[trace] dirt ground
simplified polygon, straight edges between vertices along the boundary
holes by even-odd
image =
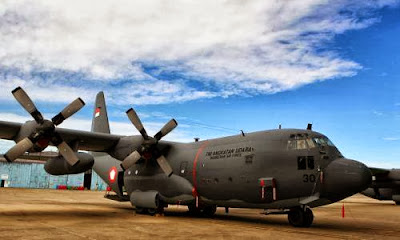
[[[315,219],[311,228],[301,229],[290,226],[285,215],[271,215],[267,216],[260,214],[263,210],[247,209],[230,209],[230,214],[225,214],[224,209],[219,208],[214,218],[194,218],[187,214],[187,208],[183,206],[170,206],[166,211],[165,216],[159,217],[135,214],[129,202],[116,202],[103,198],[104,192],[56,190],[22,189],[0,188],[0,239],[119,239],[123,238],[134,239],[187,239],[191,238],[202,239],[347,239],[400,239],[400,206],[395,206],[392,201],[377,201],[358,194],[339,203],[314,209]],[[342,202],[345,206],[346,216],[342,219],[341,214]]]

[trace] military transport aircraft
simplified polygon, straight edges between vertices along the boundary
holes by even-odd
[[[391,169],[391,170],[375,168],[370,168],[373,175],[372,178],[372,183],[370,187],[362,192],[361,193],[369,197],[374,198],[380,200],[391,200],[395,201],[396,205],[400,205],[400,169]]]
[[[79,97],[51,120],[44,119],[24,90],[19,87],[11,92],[17,100],[34,119],[23,124],[11,122],[0,121],[0,138],[13,140],[17,143],[4,156],[10,163],[25,152],[43,151],[49,144],[58,147],[60,155],[47,161],[44,170],[53,175],[80,173],[92,168],[110,185],[120,199],[128,198],[135,207],[137,212],[153,214],[160,212],[170,204],[187,205],[192,214],[214,215],[216,207],[251,208],[265,209],[271,212],[287,213],[290,224],[296,227],[310,227],[314,218],[311,208],[335,202],[366,189],[371,183],[371,172],[365,165],[357,161],[346,159],[325,135],[311,130],[311,125],[306,129],[280,129],[263,131],[189,143],[180,143],[160,140],[177,126],[177,122],[172,118],[154,137],[148,135],[135,111],[129,108],[127,115],[140,134],[136,136],[122,136],[110,134],[109,125],[103,92],[97,94],[91,132],[57,128],[63,121],[83,107],[84,103]],[[83,149],[94,153],[77,152]]]

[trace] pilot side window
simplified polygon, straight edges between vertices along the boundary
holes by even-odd
[[[304,156],[300,156],[297,158],[298,170],[305,170],[306,168],[306,157]]]
[[[312,156],[300,156],[297,158],[298,170],[307,170],[305,169],[313,170],[315,165],[314,164],[314,157]]]
[[[312,156],[307,156],[307,161],[308,169],[312,169],[310,170],[314,169],[314,157]]]

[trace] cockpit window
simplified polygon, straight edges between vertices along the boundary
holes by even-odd
[[[306,149],[308,148],[306,138],[307,140],[306,136],[302,135],[303,134],[298,134],[296,135],[292,134],[291,136],[290,134],[290,140],[289,138],[287,146],[288,150],[294,150],[298,149],[299,150]]]
[[[315,146],[314,141],[313,143],[312,139],[308,138],[306,140],[309,148],[314,148]]]
[[[297,149],[307,149],[306,140],[302,139],[301,140],[297,140]]]
[[[329,146],[335,147],[334,146],[334,145],[328,138],[324,137],[316,137],[312,138],[307,135],[297,134],[292,134],[289,139],[288,142],[287,146],[288,150],[295,150],[310,149],[318,147]]]
[[[334,147],[335,146],[328,138],[324,137],[316,137],[318,138],[313,138],[314,141],[316,145],[321,146],[330,146]]]

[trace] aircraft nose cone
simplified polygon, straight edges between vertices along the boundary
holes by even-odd
[[[328,198],[334,201],[337,201],[344,198],[364,190],[370,186],[372,179],[372,175],[369,169],[363,163],[353,160],[341,158],[335,160],[328,165],[324,171],[323,194]]]

